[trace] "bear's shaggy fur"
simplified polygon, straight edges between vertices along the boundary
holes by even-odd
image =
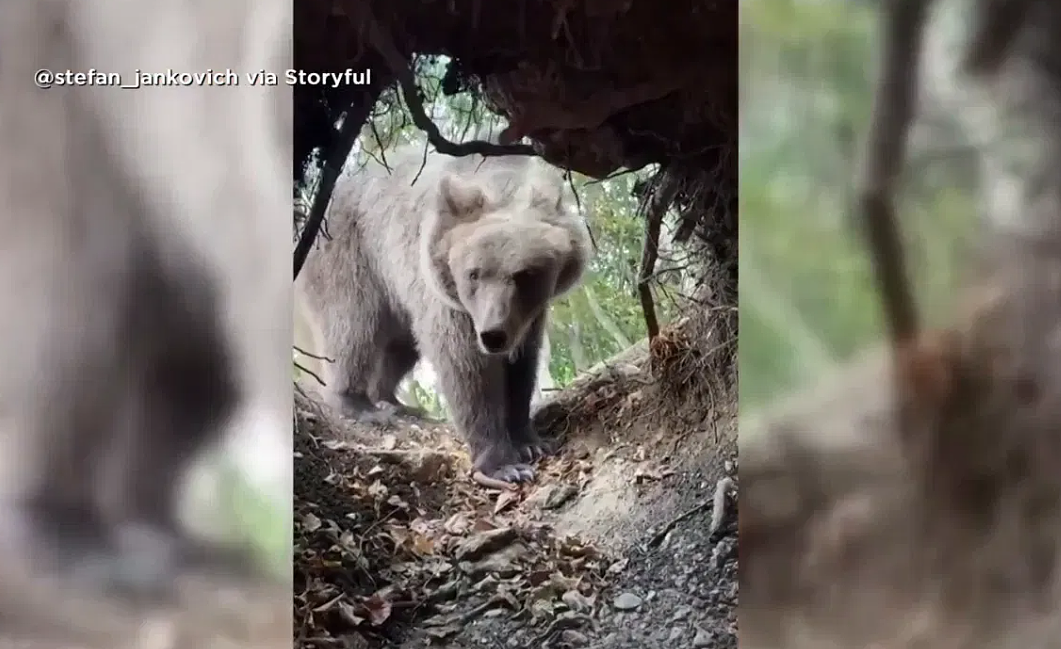
[[[330,210],[329,229],[332,238],[311,254],[297,284],[301,302],[311,313],[315,353],[335,360],[324,368],[325,400],[351,418],[379,420],[378,402],[396,403],[393,390],[423,354],[433,365],[454,424],[468,439],[476,469],[496,479],[515,482],[534,478],[530,464],[544,452],[541,442],[530,426],[530,408],[549,302],[577,285],[592,253],[586,223],[565,205],[561,175],[536,159],[428,156],[415,146],[388,155],[391,171],[381,168],[360,170],[338,188]]]

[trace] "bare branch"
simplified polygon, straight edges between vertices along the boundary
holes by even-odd
[[[658,246],[662,220],[677,194],[678,180],[669,174],[664,173],[662,184],[655,192],[646,215],[646,232],[642,252],[638,282],[638,292],[646,324],[649,340],[655,339],[659,332],[659,326],[650,286],[650,278],[653,276],[658,255]]]
[[[294,278],[297,278],[314,243],[323,223],[327,208],[330,203],[335,184],[343,168],[362,125],[348,112],[344,118],[333,147],[322,167],[320,179],[311,210],[294,253]]]
[[[322,386],[327,386],[326,382],[317,374],[296,361],[294,363],[296,369],[312,377]]]

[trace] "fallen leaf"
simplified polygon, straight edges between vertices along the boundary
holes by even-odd
[[[340,618],[352,626],[357,627],[366,619],[355,612],[355,608],[348,603],[344,602],[338,602],[337,608]]]
[[[316,515],[309,513],[303,517],[303,528],[308,532],[314,532],[318,530],[322,524],[320,519]]]
[[[430,537],[423,534],[414,534],[412,538],[412,551],[421,556],[432,555],[435,551],[435,541]]]
[[[523,492],[517,491],[503,491],[498,494],[493,510],[493,514],[496,515],[517,503],[521,498]]]
[[[456,549],[455,556],[458,561],[473,561],[485,555],[495,551],[511,543],[517,536],[516,529],[509,527],[505,527],[476,534],[461,541],[460,545]]]
[[[374,626],[380,626],[390,617],[392,610],[390,601],[376,594],[374,594],[363,601],[362,603],[368,615],[369,622]]]

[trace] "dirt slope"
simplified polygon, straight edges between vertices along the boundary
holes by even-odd
[[[539,647],[653,647],[673,643],[697,647],[736,647],[736,404],[731,391],[703,388],[711,382],[690,383],[677,393],[655,378],[644,344],[598,368],[546,404],[535,417],[539,429],[553,433],[560,451],[544,463],[539,481],[520,491],[490,493],[469,482],[467,453],[447,425],[408,421],[390,430],[369,429],[336,421],[313,402],[300,397],[296,465],[296,646],[315,647]],[[723,505],[714,521],[715,501]]]

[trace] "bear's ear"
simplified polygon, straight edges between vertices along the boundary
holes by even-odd
[[[465,308],[460,304],[455,279],[451,270],[449,256],[454,241],[461,236],[461,228],[458,226],[445,232],[440,232],[436,241],[424,240],[421,261],[421,267],[429,288],[450,307],[462,312]]]
[[[553,293],[554,298],[564,295],[573,289],[581,281],[592,253],[592,246],[588,228],[560,228],[565,234],[565,245],[561,247],[561,266]]]
[[[477,220],[486,209],[487,201],[487,196],[478,185],[465,181],[453,174],[447,174],[441,178],[439,186],[439,205],[442,212],[453,217],[459,221],[467,222]]]
[[[524,187],[523,192],[523,204],[533,207],[559,212],[563,209],[563,194],[561,186],[552,184],[545,183],[531,182]]]

